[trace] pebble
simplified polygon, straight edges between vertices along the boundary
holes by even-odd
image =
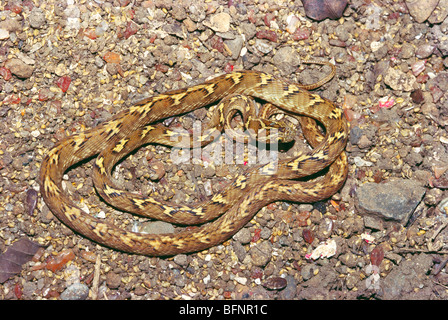
[[[337,19],[341,17],[347,5],[348,1],[346,0],[321,1],[313,0],[302,0],[303,5],[305,10],[305,14],[312,19],[317,21],[321,21],[327,18],[333,19]]]
[[[5,67],[11,71],[11,73],[15,75],[20,78],[29,78],[33,74],[34,68],[31,66],[25,63],[22,60],[15,58],[8,60],[5,65]]]
[[[357,157],[353,157],[355,158],[353,159],[356,166],[359,167],[369,166],[373,166],[373,163],[369,161],[365,160],[358,156],[355,156]]]
[[[437,6],[432,13],[428,19],[428,21],[432,24],[437,24],[441,23],[445,20],[448,15],[448,0],[440,0]]]
[[[236,233],[233,237],[233,239],[241,243],[242,244],[247,244],[251,241],[252,237],[251,232],[246,228],[242,228],[241,230]]]
[[[265,280],[262,284],[264,287],[270,290],[281,290],[285,288],[287,284],[287,280],[284,278],[276,276],[272,276]]]
[[[224,41],[224,42],[232,53],[231,58],[231,59],[235,60],[239,57],[244,44],[244,41],[243,37],[239,36],[238,36],[234,38],[236,39],[230,40],[228,40]]]
[[[5,29],[0,29],[0,40],[4,40],[9,38],[9,31]]]
[[[37,289],[37,284],[34,282],[25,282],[23,286],[22,292],[23,296],[31,299],[36,291]]]
[[[380,184],[374,183],[365,183],[358,187],[356,192],[357,206],[361,214],[372,214],[377,215],[387,220],[394,220],[405,224],[415,209],[422,199],[426,191],[419,183],[413,180],[397,179]]]
[[[235,242],[232,244],[233,250],[234,252],[240,262],[243,262],[245,259],[247,255],[246,249],[244,247],[240,242]]]
[[[231,18],[229,14],[224,12],[221,13],[213,15],[210,19],[210,23],[208,26],[215,31],[224,33],[229,31],[230,27],[230,22]]]
[[[27,191],[26,201],[27,211],[28,215],[32,215],[37,204],[38,194],[36,190],[32,188],[29,188]]]
[[[36,7],[34,7],[32,11],[31,9],[29,20],[30,25],[32,28],[39,29],[43,27],[46,21],[44,12],[40,8]]]
[[[248,279],[245,277],[236,276],[235,275],[234,280],[242,285],[246,285]]]
[[[117,289],[120,285],[122,283],[120,275],[111,271],[112,272],[108,272],[106,276],[106,285],[111,289]]]
[[[268,241],[264,241],[254,246],[249,250],[249,254],[251,258],[254,265],[257,266],[262,267],[266,265],[270,260],[272,255],[272,246],[270,242]]]
[[[273,45],[271,45],[268,41],[260,39],[256,39],[255,42],[254,47],[260,52],[264,54],[266,54],[270,53],[273,49]]]
[[[415,76],[411,75],[405,73],[399,69],[397,69],[390,67],[386,72],[384,79],[384,83],[391,87],[394,90],[400,91],[404,91],[408,92],[414,90],[416,85],[416,80]]]
[[[315,274],[316,269],[319,269],[313,264],[305,264],[301,269],[300,273],[304,281],[306,281],[312,278]]]
[[[174,257],[173,259],[175,263],[181,266],[188,266],[188,256],[185,254],[179,254],[175,256]]]
[[[80,283],[75,283],[66,288],[61,294],[60,297],[63,300],[85,300],[88,296],[89,292],[89,288],[87,285]]]
[[[408,9],[410,14],[416,21],[416,22],[421,23],[428,19],[431,14],[439,3],[439,0],[405,0],[405,3]]]
[[[424,44],[419,46],[416,51],[415,54],[417,58],[423,59],[427,58],[432,55],[433,51],[434,53],[435,46],[431,44],[427,43]]]
[[[149,178],[153,181],[157,181],[161,179],[165,174],[166,173],[164,163],[161,161],[153,159],[149,163]]]
[[[297,51],[290,47],[283,47],[279,49],[278,49],[273,58],[274,63],[279,69],[282,73],[284,75],[288,75],[294,72],[296,68],[299,64],[300,62],[300,58],[297,52]]]
[[[174,228],[172,224],[166,222],[160,221],[153,221],[145,223],[140,227],[141,233],[152,234],[175,233],[174,232]]]
[[[15,19],[11,18],[0,21],[0,28],[3,29],[7,30],[9,32],[18,32],[22,31],[22,23],[19,21]]]

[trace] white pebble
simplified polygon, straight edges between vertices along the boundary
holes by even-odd
[[[9,31],[4,29],[0,29],[0,40],[4,40],[9,38]]]
[[[247,282],[247,278],[243,277],[235,276],[234,280],[243,285],[245,285]]]
[[[373,163],[369,161],[364,160],[360,157],[358,156],[354,158],[354,162],[356,166],[360,167],[365,166],[373,166]]]
[[[101,219],[105,219],[106,217],[106,215],[104,211],[100,211],[97,215],[96,217]]]
[[[31,135],[35,138],[36,138],[40,135],[40,131],[38,130],[33,130],[31,133]]]

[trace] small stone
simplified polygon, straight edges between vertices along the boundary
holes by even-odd
[[[45,23],[46,22],[45,15],[42,9],[38,8],[39,7],[35,7],[30,11],[29,22],[31,27],[36,29],[40,29]]]
[[[425,70],[426,66],[426,60],[419,60],[413,63],[412,62],[411,68],[414,75],[414,76],[418,76],[420,74]]]
[[[120,63],[121,59],[121,56],[119,54],[112,52],[107,52],[103,57],[104,60],[108,63]]]
[[[369,148],[373,143],[366,135],[362,135],[357,143],[358,147],[361,149]]]
[[[106,285],[111,289],[116,289],[120,286],[121,282],[121,276],[113,272],[108,272],[106,276]]]
[[[0,29],[0,40],[4,40],[9,38],[9,31],[5,29]]]
[[[358,262],[357,257],[354,253],[348,252],[349,253],[342,254],[339,258],[340,261],[345,265],[350,268],[352,268],[356,267],[357,263]]]
[[[134,294],[138,296],[142,296],[147,293],[147,289],[141,285],[137,286],[134,290]]]
[[[252,39],[255,35],[257,31],[256,32],[256,27],[255,25],[251,23],[243,22],[242,24],[241,22],[240,28],[242,32],[242,34],[244,34],[246,38],[246,40],[248,40]]]
[[[279,49],[278,49],[273,58],[274,63],[279,69],[282,73],[284,75],[288,75],[294,72],[296,68],[299,64],[300,63],[300,59],[298,53],[291,47],[283,47]]]
[[[259,39],[266,39],[272,42],[277,42],[278,39],[277,34],[275,31],[269,30],[261,30],[256,33],[256,37]]]
[[[426,43],[418,47],[415,53],[416,57],[422,59],[429,58],[427,57],[431,56],[434,51],[435,47],[436,46]]]
[[[36,137],[40,136],[40,131],[38,130],[35,130],[31,131],[31,136],[33,136],[34,138],[38,138]]]
[[[333,19],[337,19],[341,17],[348,3],[348,0],[335,0],[331,1],[317,0],[302,0],[303,5],[305,10],[305,13],[308,17],[317,21],[321,21],[327,18]]]
[[[184,254],[179,254],[175,256],[174,257],[173,259],[175,263],[181,266],[188,266],[188,256]]]
[[[255,42],[254,46],[257,50],[263,54],[267,54],[271,52],[273,50],[273,46],[270,44],[265,40],[260,39],[256,39]]]
[[[33,73],[34,69],[32,66],[28,65],[21,60],[16,58],[15,58],[8,60],[5,65],[5,67],[11,71],[11,73],[16,75],[17,77],[22,78],[27,78],[31,77],[32,73]]]
[[[410,14],[415,20],[416,22],[421,23],[428,19],[429,17],[436,7],[439,1],[440,0],[406,0],[405,2]]]
[[[56,81],[56,85],[63,91],[61,92],[65,92],[67,91],[69,87],[71,82],[71,78],[68,76],[62,76]]]
[[[384,257],[384,250],[382,246],[380,245],[374,248],[370,254],[370,259],[372,264],[377,266],[381,266],[380,265]]]
[[[10,32],[21,32],[22,30],[22,22],[15,19],[7,19],[5,20],[0,22],[0,28],[3,29],[4,29]]]
[[[440,0],[437,6],[432,13],[428,19],[428,21],[432,24],[437,24],[441,23],[445,20],[448,15],[448,0]]]
[[[188,32],[194,32],[197,28],[198,27],[197,24],[188,17],[183,21],[183,22],[186,27]]]
[[[174,226],[169,223],[161,221],[156,221],[152,222],[144,223],[141,228],[141,233],[152,234],[175,233],[174,232]]]
[[[87,285],[80,283],[74,283],[68,287],[61,293],[60,298],[63,300],[85,300],[88,296],[89,292],[89,288]]]
[[[166,173],[164,163],[161,161],[153,159],[153,160],[150,161],[149,166],[149,178],[153,181],[157,181],[161,179],[165,174]]]
[[[246,244],[250,242],[252,237],[250,232],[249,229],[245,228],[242,228],[241,230],[236,233],[233,237],[233,239],[241,243],[242,244]]]
[[[243,262],[247,255],[246,249],[244,247],[240,242],[233,242],[232,246],[233,248],[233,250],[237,257],[240,262]]]
[[[401,91],[412,91],[414,88],[416,84],[416,80],[415,76],[407,74],[400,70],[392,67],[388,69],[384,79],[385,84],[386,84],[394,90]]]
[[[32,298],[34,296],[37,289],[37,284],[34,282],[28,282],[30,281],[23,283],[22,294],[25,298],[26,297]]]
[[[234,38],[236,39],[230,40],[228,40],[224,41],[224,42],[230,50],[232,53],[231,58],[235,60],[238,59],[244,44],[244,41],[242,37],[240,36],[238,36]]]
[[[314,240],[315,239],[313,231],[307,228],[302,230],[302,235],[306,243],[311,244]]]
[[[56,67],[54,71],[55,74],[60,77],[66,75],[68,70],[64,63],[59,63]]]
[[[280,290],[286,287],[287,283],[287,281],[285,278],[273,276],[274,277],[270,277],[263,282],[262,284],[266,289],[273,290]]]
[[[272,255],[272,246],[270,242],[268,241],[264,241],[252,247],[249,251],[253,264],[257,266],[262,267],[266,265],[270,260]]]
[[[36,190],[32,188],[29,188],[26,193],[27,194],[25,204],[26,202],[28,216],[29,215],[32,215],[37,204],[38,194]]]
[[[377,215],[387,220],[394,220],[405,224],[415,209],[422,199],[426,191],[418,182],[411,180],[397,179],[382,184],[372,183],[365,183],[357,188],[356,196],[357,200],[356,204],[360,213]]]
[[[417,104],[420,104],[424,102],[424,98],[423,91],[421,89],[417,89],[412,92],[410,96],[413,102]]]
[[[377,217],[367,215],[363,217],[364,226],[367,228],[375,230],[383,230],[384,226],[383,225],[383,220]]]
[[[317,266],[313,264],[305,264],[301,269],[300,273],[304,281],[306,281],[312,278],[314,275],[317,268]]]
[[[174,5],[171,10],[170,12],[171,14],[175,19],[180,21],[185,19],[187,18],[187,14],[185,9],[184,6],[180,5]]]
[[[286,29],[287,32],[291,34],[294,34],[300,24],[300,20],[294,15],[289,15],[286,19],[287,24]]]
[[[230,22],[231,18],[229,14],[227,13],[223,12],[218,14],[214,15],[210,18],[210,23],[208,26],[212,29],[217,32],[222,32],[224,33],[229,31],[230,27]]]
[[[235,276],[234,280],[239,283],[243,285],[246,285],[247,281],[247,279],[248,278],[244,277]]]
[[[433,79],[434,81],[437,85],[443,92],[447,92],[448,90],[448,72],[439,72],[437,76]]]

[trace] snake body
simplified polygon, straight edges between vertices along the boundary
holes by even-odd
[[[239,71],[220,76],[204,83],[181,90],[173,91],[144,100],[119,113],[110,120],[84,132],[72,135],[61,141],[49,151],[42,163],[40,174],[41,192],[44,200],[53,213],[65,224],[77,232],[105,246],[128,252],[156,256],[162,256],[202,250],[223,242],[235,233],[249,221],[258,210],[272,202],[282,200],[298,202],[314,202],[331,196],[342,186],[347,174],[347,160],[343,150],[347,140],[347,124],[342,112],[329,101],[305,90],[300,86],[283,81],[263,72],[251,71]],[[263,100],[278,107],[286,113],[299,116],[304,133],[313,149],[298,156],[280,161],[276,167],[271,163],[258,166],[243,175],[237,177],[229,187],[206,203],[194,206],[178,206],[155,199],[141,197],[135,194],[127,194],[115,187],[108,177],[114,164],[127,153],[146,143],[159,140],[166,129],[160,124],[160,120],[189,112],[216,102],[227,96],[239,94]],[[214,220],[199,227],[171,234],[154,235],[127,231],[87,214],[73,203],[62,190],[62,176],[73,164],[98,155],[94,165],[94,181],[101,196],[107,200],[120,199],[122,209],[151,217],[183,224],[191,224]],[[302,181],[296,180],[316,173],[328,167],[328,172],[318,180]],[[317,129],[316,120],[325,128],[325,136]]]

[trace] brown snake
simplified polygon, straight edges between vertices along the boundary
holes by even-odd
[[[77,232],[103,245],[127,252],[157,256],[171,255],[202,250],[223,242],[233,235],[242,227],[264,206],[275,201],[312,202],[327,198],[339,190],[347,177],[347,159],[343,150],[347,140],[347,124],[342,112],[329,101],[303,89],[308,87],[288,83],[263,72],[249,71],[239,71],[220,76],[204,83],[181,90],[173,91],[141,101],[94,128],[68,137],[57,144],[44,158],[40,172],[41,194],[52,212],[65,224]],[[177,206],[151,198],[144,198],[132,193],[127,194],[115,187],[108,177],[114,164],[126,154],[145,143],[156,142],[165,130],[160,124],[160,120],[189,112],[216,102],[227,96],[240,94],[260,99],[274,105],[289,114],[299,116],[304,134],[313,149],[295,157],[279,161],[275,169],[272,163],[261,165],[236,178],[228,188],[216,195],[207,203],[194,206]],[[107,201],[117,198],[122,209],[151,217],[183,224],[189,224],[214,220],[197,228],[182,231],[172,234],[145,234],[127,231],[89,215],[76,206],[62,190],[62,177],[65,171],[78,162],[99,154],[94,165],[94,181],[102,197]],[[323,177],[308,181],[296,180],[319,172],[330,167]],[[316,120],[325,128],[324,136],[317,129]]]

